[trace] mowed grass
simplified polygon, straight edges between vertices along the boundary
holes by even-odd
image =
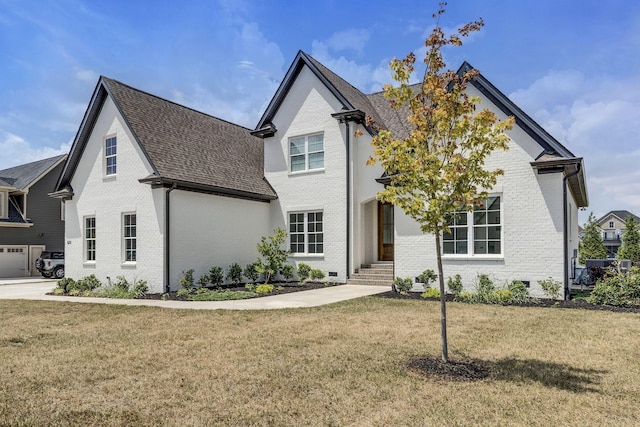
[[[0,301],[0,425],[143,425],[197,426],[220,425],[380,426],[475,425],[616,425],[640,425],[640,314],[542,308],[524,308],[448,303],[449,341],[452,358],[483,361],[492,370],[489,378],[474,382],[456,382],[421,376],[408,370],[405,363],[414,356],[440,356],[439,306],[437,302],[387,300],[370,297],[319,308],[269,311],[202,311],[48,302]]]

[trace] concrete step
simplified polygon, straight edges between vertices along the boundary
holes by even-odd
[[[368,280],[384,280],[392,282],[393,280],[393,275],[383,274],[377,274],[361,273],[357,273],[351,276],[354,278]]]
[[[393,277],[393,271],[391,270],[387,271],[387,270],[372,269],[367,268],[363,269],[360,269],[354,274],[358,275],[362,274],[371,275],[384,276]]]
[[[355,277],[347,280],[347,284],[354,285],[365,285],[382,286],[386,286],[391,287],[392,283],[392,281],[388,280],[376,280],[356,278]]]

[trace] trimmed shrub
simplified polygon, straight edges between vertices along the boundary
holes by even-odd
[[[393,288],[396,292],[405,293],[409,291],[413,286],[413,282],[411,278],[406,278],[396,277],[394,280],[393,284]]]
[[[508,289],[511,293],[511,302],[525,302],[531,299],[527,288],[525,284],[520,281],[515,281],[508,285]]]
[[[256,287],[255,292],[257,294],[262,295],[272,293],[274,289],[274,286],[270,284],[261,284]]]
[[[438,289],[434,288],[426,288],[425,293],[424,291],[421,295],[422,298],[429,299],[440,298],[440,292]]]
[[[492,296],[493,302],[502,303],[508,303],[512,302],[512,298],[513,298],[512,292],[508,289],[497,289]]]
[[[308,264],[303,263],[299,263],[297,267],[297,275],[300,280],[303,281],[309,278],[309,275],[312,269],[311,268]]]
[[[223,271],[221,267],[217,266],[212,266],[209,271],[208,276],[208,280],[211,285],[215,287],[219,287],[223,284],[224,278]]]
[[[64,294],[68,293],[70,289],[76,288],[76,281],[71,278],[66,277],[57,281],[57,286],[56,291],[60,290],[58,291],[63,294]]]
[[[640,306],[640,269],[634,266],[627,273],[619,271],[609,275],[602,280],[597,282],[587,301],[594,304],[621,306]]]
[[[323,279],[325,278],[325,274],[322,270],[318,269],[312,269],[309,273],[309,275],[310,279],[318,281]]]
[[[294,266],[290,264],[285,264],[280,271],[280,273],[284,278],[287,281],[294,277]]]
[[[455,296],[459,295],[462,291],[463,289],[463,285],[461,281],[461,277],[459,274],[455,274],[454,278],[449,277],[447,281],[447,286],[451,293]]]
[[[186,271],[182,271],[182,275],[178,281],[179,285],[183,288],[189,290],[194,288],[194,279],[193,272],[194,274],[194,269],[190,269]]]
[[[475,296],[472,292],[464,291],[466,292],[462,292],[455,296],[455,301],[465,302],[468,303],[475,302]]]
[[[430,286],[430,284],[434,282],[438,277],[438,276],[433,270],[429,269],[427,269],[422,272],[417,278],[419,282],[424,284],[425,288],[431,287]]]
[[[245,277],[251,282],[255,282],[260,276],[260,274],[257,269],[257,263],[255,262],[247,265],[246,266],[243,272],[244,277]]]
[[[551,277],[547,279],[543,280],[539,280],[538,283],[547,296],[552,299],[558,299],[560,296],[560,291],[562,284],[560,281],[556,280]]]
[[[480,274],[477,276],[476,293],[475,298],[478,302],[482,302],[489,303],[494,302],[494,294],[496,289],[495,286],[487,274]]]
[[[232,263],[229,267],[226,277],[227,280],[231,281],[234,285],[238,285],[242,280],[243,270],[240,264],[236,263]]]

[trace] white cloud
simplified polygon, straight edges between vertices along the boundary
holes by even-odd
[[[593,210],[597,216],[616,209],[626,209],[640,214],[640,159],[640,123],[637,119],[637,113],[640,109],[640,101],[635,94],[640,93],[640,78],[616,79],[601,76],[597,78],[586,78],[580,71],[571,69],[549,72],[526,88],[515,91],[510,98],[577,156],[584,157],[587,174],[590,203],[589,211]]]
[[[370,37],[370,31],[365,29],[347,29],[349,30],[339,31],[333,34],[326,42],[329,47],[335,51],[345,51],[352,50],[360,54],[362,53],[364,48]]]
[[[4,169],[15,166],[59,155],[68,153],[71,146],[71,140],[57,148],[47,147],[34,147],[22,137],[0,129],[0,152],[3,154],[0,157],[0,169]]]

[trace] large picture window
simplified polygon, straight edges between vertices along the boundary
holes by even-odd
[[[115,137],[105,138],[105,175],[115,175],[117,171],[117,138]]]
[[[461,210],[453,212],[448,222],[450,232],[443,234],[443,254],[448,255],[502,255],[502,249],[501,198],[497,196],[488,199],[480,205],[474,207],[472,211]]]
[[[137,235],[136,214],[135,213],[131,214],[123,214],[123,237],[124,259],[125,262],[136,262],[137,248]]]
[[[92,262],[96,260],[96,221],[95,217],[85,217],[85,225],[84,229],[85,241],[85,261],[90,261]]]
[[[323,133],[298,137],[289,139],[289,148],[290,172],[297,172],[324,168],[324,144]]]
[[[295,254],[323,254],[323,212],[318,211],[316,212],[301,212],[289,214],[289,225],[290,247],[291,252]]]

